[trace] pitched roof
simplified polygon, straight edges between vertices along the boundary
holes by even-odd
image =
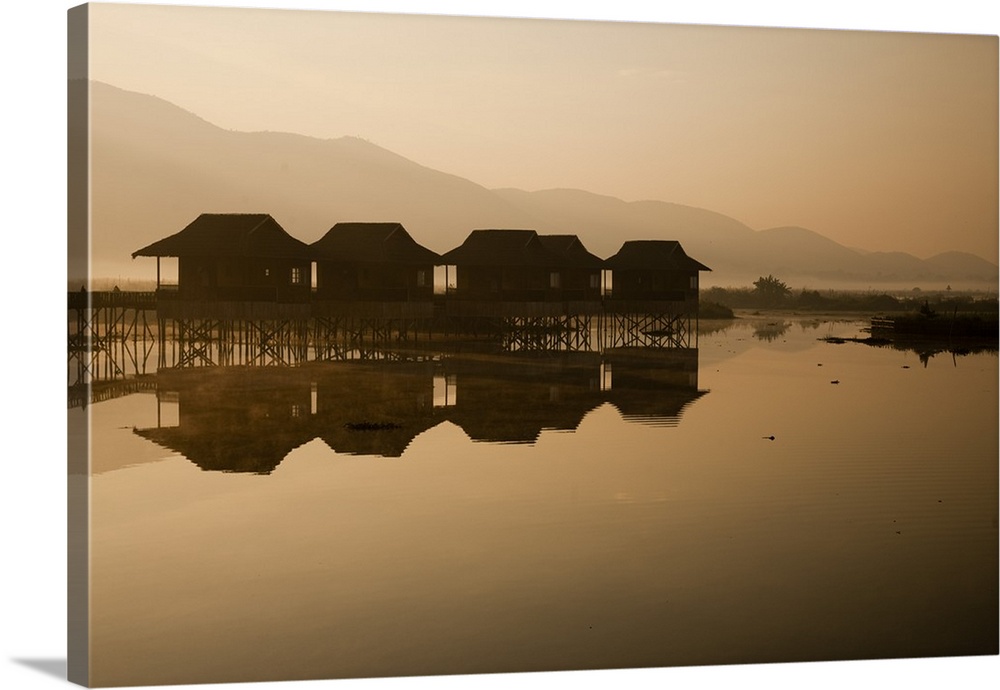
[[[559,264],[559,257],[544,246],[535,230],[505,229],[479,229],[471,232],[462,245],[441,255],[441,263],[450,265],[493,266],[554,266]]]
[[[625,242],[617,253],[605,261],[605,266],[610,269],[710,271],[711,269],[690,257],[685,253],[679,242],[672,240],[634,240]]]
[[[604,261],[587,250],[577,235],[539,235],[539,239],[548,250],[560,256],[562,260],[562,265],[577,268],[588,268],[599,269],[603,267]]]
[[[400,223],[352,223],[337,223],[321,238],[310,245],[317,259],[335,259],[353,263],[362,262],[409,264],[433,264],[438,260],[439,255],[417,243]]]
[[[134,252],[131,257],[142,256],[261,257],[301,259],[311,259],[311,253],[308,245],[291,236],[268,214],[206,214],[201,215],[179,232],[157,241]]]

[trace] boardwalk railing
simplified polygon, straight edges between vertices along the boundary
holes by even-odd
[[[146,310],[155,310],[157,303],[157,293],[153,291],[98,291],[90,292],[83,290],[68,293],[68,306],[70,310],[96,309],[100,308],[113,307],[125,309]]]

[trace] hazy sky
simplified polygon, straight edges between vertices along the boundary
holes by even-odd
[[[716,210],[757,228],[802,225],[850,246],[873,250],[904,250],[923,257],[954,248],[997,260],[998,57],[996,37],[541,20],[410,16],[335,12],[92,4],[90,77],[124,88],[160,96],[227,129],[286,131],[327,138],[354,134],[427,166],[467,178],[485,186],[536,189],[575,187],[628,200],[657,199]]]

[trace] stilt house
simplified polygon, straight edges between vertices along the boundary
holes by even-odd
[[[564,300],[594,301],[601,299],[601,277],[604,261],[588,251],[577,235],[540,235],[539,238],[545,248],[559,257],[559,264],[554,268],[558,275],[556,279]]]
[[[182,300],[218,301],[304,302],[310,300],[311,253],[309,246],[289,235],[269,214],[209,214],[201,215],[179,232],[137,250],[131,255],[157,257],[157,291],[172,293]],[[176,286],[160,285],[160,257],[176,257],[178,261],[178,281]]]
[[[605,261],[605,268],[611,271],[611,289],[609,297],[614,300],[629,300],[687,302],[693,301],[697,305],[699,285],[699,272],[712,270],[687,255],[678,241],[654,240],[626,241],[616,254]]]
[[[322,238],[310,245],[317,263],[317,298],[321,300],[407,301],[432,300],[434,267],[439,258],[438,254],[418,244],[400,223],[337,223]]]
[[[547,243],[533,230],[507,229],[482,229],[473,231],[460,246],[444,254],[440,262],[457,270],[449,295],[460,299],[495,300],[513,302],[543,302],[563,299],[563,268],[568,262],[566,256],[552,249],[551,245],[562,247],[567,243],[560,241]]]

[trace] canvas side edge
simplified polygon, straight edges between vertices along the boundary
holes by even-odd
[[[89,9],[86,4],[67,10],[67,285],[81,283],[89,287],[91,275],[90,266],[90,242],[89,59]],[[90,527],[89,484],[90,418],[89,405],[84,405],[83,410],[68,409],[67,442],[67,680],[87,687],[90,683],[90,654],[89,557]]]

